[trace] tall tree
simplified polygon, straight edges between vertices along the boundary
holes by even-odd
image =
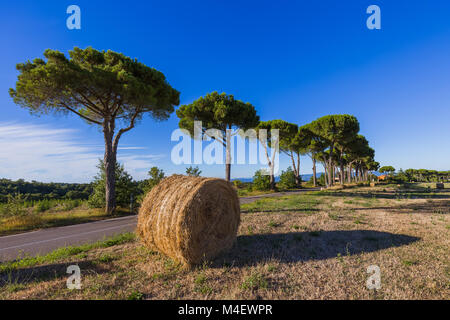
[[[274,158],[277,147],[276,144],[278,144],[278,148],[285,153],[290,156],[293,162],[294,171],[296,171],[297,167],[296,168],[292,149],[293,141],[298,130],[298,126],[283,120],[272,120],[268,121],[262,121],[258,124],[257,128],[258,130],[263,129],[267,130],[267,134],[264,140],[260,134],[259,139],[264,148],[270,170],[270,178],[271,190],[275,189],[274,165]],[[278,130],[278,136],[276,139],[271,133],[272,130]],[[272,148],[272,157],[269,157],[268,148]]]
[[[103,131],[105,146],[104,161],[106,178],[105,189],[106,204],[105,211],[109,214],[113,213],[116,207],[115,194],[115,182],[114,169],[116,165],[117,150],[119,141],[122,135],[133,128],[145,113],[158,120],[166,120],[174,110],[174,106],[179,104],[179,92],[170,86],[162,73],[122,54],[111,51],[99,51],[90,47],[82,49],[76,47],[69,52],[70,58],[58,51],[48,49],[44,53],[45,60],[38,58],[32,61],[18,64],[16,69],[20,72],[15,89],[10,89],[10,94],[16,104],[28,109],[34,114],[60,113],[65,114],[72,113],[83,119],[88,123],[100,126]],[[120,129],[116,130],[118,124]]]
[[[120,207],[125,208],[133,204],[139,192],[138,185],[133,179],[129,173],[125,170],[124,166],[116,162],[115,166],[116,196],[116,204]],[[104,208],[106,204],[105,201],[105,195],[106,175],[103,160],[100,159],[97,168],[99,169],[99,173],[95,177],[93,183],[93,191],[89,198],[88,202],[91,207],[100,208]]]
[[[316,187],[317,186],[316,167],[316,162],[318,158],[318,155],[326,149],[328,142],[321,137],[314,134],[311,130],[308,124],[300,127],[292,143],[292,148],[298,151],[298,155],[303,154],[307,154],[311,158],[313,165],[312,169],[313,173],[313,186]]]
[[[247,103],[235,99],[233,95],[229,95],[225,93],[212,92],[190,104],[181,106],[176,112],[177,116],[180,118],[179,127],[188,131],[192,137],[196,138],[194,135],[194,121],[202,121],[202,136],[206,135],[222,144],[226,151],[226,164],[225,177],[229,182],[231,178],[231,136],[236,133],[231,131],[241,129],[245,130],[256,127],[259,122],[259,117],[254,106],[247,102]],[[216,135],[212,136],[208,133],[208,129],[217,129],[221,134],[221,138]]]
[[[384,166],[379,169],[380,174],[381,173],[387,173],[389,175],[393,175],[391,174],[395,172],[395,168],[391,166]],[[424,171],[426,171],[425,169]]]
[[[345,158],[347,165],[347,182],[351,184],[352,170],[352,166],[358,161],[366,157],[371,155],[371,149],[367,140],[363,135],[358,134],[352,142],[346,146],[346,150]]]
[[[328,115],[320,118],[314,121],[309,125],[310,129],[315,135],[319,136],[328,141],[328,153],[323,153],[325,162],[327,165],[328,181],[329,185],[332,185],[334,181],[333,177],[334,167],[333,159],[336,155],[335,150],[338,144],[346,144],[347,141],[354,139],[359,130],[359,123],[355,116],[344,114],[342,115]]]

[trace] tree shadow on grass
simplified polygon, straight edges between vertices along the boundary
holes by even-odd
[[[347,231],[328,231],[300,232],[276,234],[243,235],[238,237],[236,243],[230,251],[218,257],[213,263],[213,267],[222,267],[225,265],[232,266],[247,266],[274,259],[286,263],[334,258],[340,255],[354,255],[366,252],[373,252],[393,247],[397,247],[410,244],[421,239],[419,238],[406,235],[367,230],[349,230]]]

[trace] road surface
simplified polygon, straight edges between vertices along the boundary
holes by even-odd
[[[8,236],[0,237],[0,261],[7,261],[16,259],[20,256],[27,255],[34,256],[40,254],[45,254],[61,247],[78,245],[95,242],[114,235],[127,232],[131,232],[135,230],[137,221],[137,215],[129,216],[86,223],[40,230]],[[316,190],[318,189],[304,189],[297,191],[284,192],[245,197],[240,197],[240,204],[252,202],[262,198],[271,197],[276,197],[301,193],[308,191]]]

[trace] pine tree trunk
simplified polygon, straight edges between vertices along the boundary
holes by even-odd
[[[229,181],[231,180],[231,164],[229,163],[230,164],[226,164],[226,171],[225,176],[226,174],[226,180]]]
[[[313,159],[313,169],[312,167],[313,171],[313,186],[315,187],[317,186],[316,175],[316,161],[317,160]]]
[[[295,176],[295,182],[297,186],[299,185],[299,181],[297,171],[298,169],[295,163],[294,157],[292,152],[291,151],[290,157],[292,162],[294,174]]]
[[[105,150],[104,158],[105,174],[105,213],[109,215],[113,214],[116,208],[115,183],[115,173],[116,159],[116,155],[114,151],[112,142],[114,129],[112,124],[108,127],[106,124],[104,128]]]
[[[273,174],[271,172],[270,177],[270,188],[271,190],[275,190],[275,178]]]
[[[230,124],[228,130],[225,131],[226,136],[226,146],[225,144],[226,150],[226,179],[227,181],[231,181],[231,126]]]
[[[297,182],[296,180],[297,186],[301,188],[302,187],[301,184],[302,182],[300,174],[300,155],[301,154],[297,153],[297,169],[296,174]]]
[[[328,163],[327,169],[328,175],[328,184],[326,185],[331,186],[334,184],[332,183],[333,177],[333,167],[331,162],[331,158]]]

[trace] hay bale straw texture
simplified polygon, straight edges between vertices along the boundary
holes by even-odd
[[[175,260],[187,265],[194,265],[213,258],[223,251],[231,248],[235,240],[240,221],[240,208],[237,193],[232,184],[222,179],[197,177],[178,175],[173,175],[163,180],[146,195],[139,211],[137,231],[139,238],[149,247],[165,254]]]

